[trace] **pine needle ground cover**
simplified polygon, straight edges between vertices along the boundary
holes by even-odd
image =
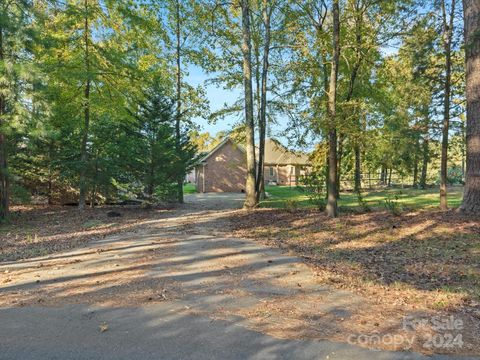
[[[371,319],[399,317],[412,311],[431,315],[438,314],[460,317],[467,326],[466,334],[476,334],[480,321],[480,225],[477,218],[464,216],[453,211],[425,210],[404,212],[400,216],[384,211],[377,211],[361,214],[352,213],[343,215],[336,219],[328,218],[324,213],[313,210],[301,209],[295,211],[279,209],[260,209],[253,213],[237,213],[230,223],[233,236],[252,238],[272,246],[277,246],[302,258],[315,270],[319,283],[356,292],[379,306],[371,308]]]
[[[11,261],[41,256],[82,246],[91,241],[120,232],[133,231],[146,219],[154,218],[166,212],[166,209],[144,209],[137,207],[111,207],[105,206],[92,209],[88,208],[81,212],[76,207],[62,206],[14,206],[12,210],[9,220],[0,225],[0,261]],[[111,217],[112,212],[117,216]]]

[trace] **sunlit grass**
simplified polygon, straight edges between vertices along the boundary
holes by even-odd
[[[374,209],[384,209],[384,202],[386,198],[396,199],[405,209],[416,209],[435,208],[439,206],[439,192],[438,188],[431,188],[426,190],[407,188],[392,188],[390,189],[364,191],[362,194],[368,206]],[[269,197],[261,202],[261,207],[270,208],[283,208],[287,200],[296,201],[299,208],[313,208],[314,206],[306,194],[301,188],[284,186],[267,186],[266,189]],[[340,208],[351,209],[359,208],[358,199],[355,193],[349,192],[343,192],[340,197],[339,204]],[[461,204],[463,187],[453,187],[448,189],[448,201],[450,207],[457,207]]]
[[[186,184],[184,184],[183,189],[184,194],[189,194],[196,193],[196,188],[194,184],[188,183]]]

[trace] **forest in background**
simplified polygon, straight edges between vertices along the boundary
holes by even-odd
[[[49,203],[62,202],[78,203],[79,207],[135,198],[183,200],[183,178],[195,161],[198,130],[194,120],[202,117],[218,122],[229,115],[240,119],[236,130],[246,145],[248,170],[246,208],[255,208],[263,195],[263,143],[270,125],[288,118],[283,134],[293,143],[315,147],[315,180],[330,216],[336,216],[341,179],[350,178],[361,202],[362,180],[366,173],[399,174],[420,188],[439,182],[441,208],[447,209],[447,184],[467,182],[466,197],[471,204],[463,208],[478,212],[479,189],[475,181],[479,165],[475,155],[478,121],[478,86],[475,81],[475,62],[468,59],[478,57],[479,39],[473,35],[479,24],[478,7],[473,0],[356,0],[240,0],[226,3],[213,0],[125,1],[91,0],[4,0],[0,6],[0,196],[2,218],[7,215],[9,202],[26,202],[33,196],[45,196]],[[190,65],[200,66],[209,76],[209,83],[228,89],[243,89],[240,99],[216,112],[210,113],[203,86],[193,87],[185,80]],[[470,89],[470,115],[466,113],[466,90]],[[261,149],[256,159],[254,147]],[[465,47],[465,37],[472,39]]]

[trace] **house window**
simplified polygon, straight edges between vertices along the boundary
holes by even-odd
[[[274,176],[274,168],[273,167],[269,167],[269,176],[272,177]]]
[[[293,175],[294,173],[294,166],[291,166],[290,169],[290,175]]]

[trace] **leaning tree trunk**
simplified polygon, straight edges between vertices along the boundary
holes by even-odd
[[[181,73],[181,38],[180,15],[180,4],[178,0],[176,2],[176,98],[177,102],[176,106],[175,129],[175,143],[177,155],[181,153],[181,110],[182,106],[181,91],[181,80],[182,82]],[[177,200],[180,204],[184,202],[183,185],[185,175],[182,170],[177,179]]]
[[[246,144],[247,169],[246,186],[246,199],[244,205],[245,209],[251,209],[255,208],[257,204],[256,187],[256,175],[255,152],[254,129],[253,102],[252,79],[251,48],[250,21],[250,7],[249,0],[241,0],[242,22],[242,43],[243,65],[243,72],[245,112]]]
[[[463,202],[460,208],[463,212],[471,214],[480,214],[480,2],[477,0],[464,0],[465,38],[466,60],[466,86],[467,108],[466,135],[466,178]]]
[[[452,0],[450,16],[449,20],[447,20],[445,5],[445,0],[442,1],[443,19],[443,39],[445,54],[445,78],[444,107],[442,136],[441,159],[440,200],[440,208],[443,210],[447,210],[448,206],[447,197],[447,176],[448,166],[447,162],[448,156],[448,140],[450,120],[450,108],[451,86],[451,68],[452,64],[451,53],[454,20],[455,0]]]
[[[340,27],[339,4],[339,0],[333,0],[332,8],[333,20],[333,33],[332,35],[333,53],[328,98],[328,105],[329,131],[328,136],[329,142],[328,165],[328,182],[327,215],[331,217],[337,217],[338,215],[337,198],[337,153],[336,108],[337,82],[340,52]]]
[[[6,101],[5,97],[0,90],[0,219],[3,219],[7,217],[9,210],[9,187],[8,170],[7,153],[6,136],[3,130],[4,121],[3,120],[3,116],[5,116],[6,110]],[[0,62],[4,62],[4,49],[3,30],[0,26]]]
[[[84,4],[85,6],[84,33],[85,59],[85,69],[87,76],[87,78],[84,89],[84,125],[81,143],[79,187],[79,202],[78,207],[80,210],[84,210],[86,201],[86,176],[88,155],[87,151],[87,147],[90,119],[90,89],[91,85],[90,74],[89,39],[88,3],[88,0],[85,0]]]

